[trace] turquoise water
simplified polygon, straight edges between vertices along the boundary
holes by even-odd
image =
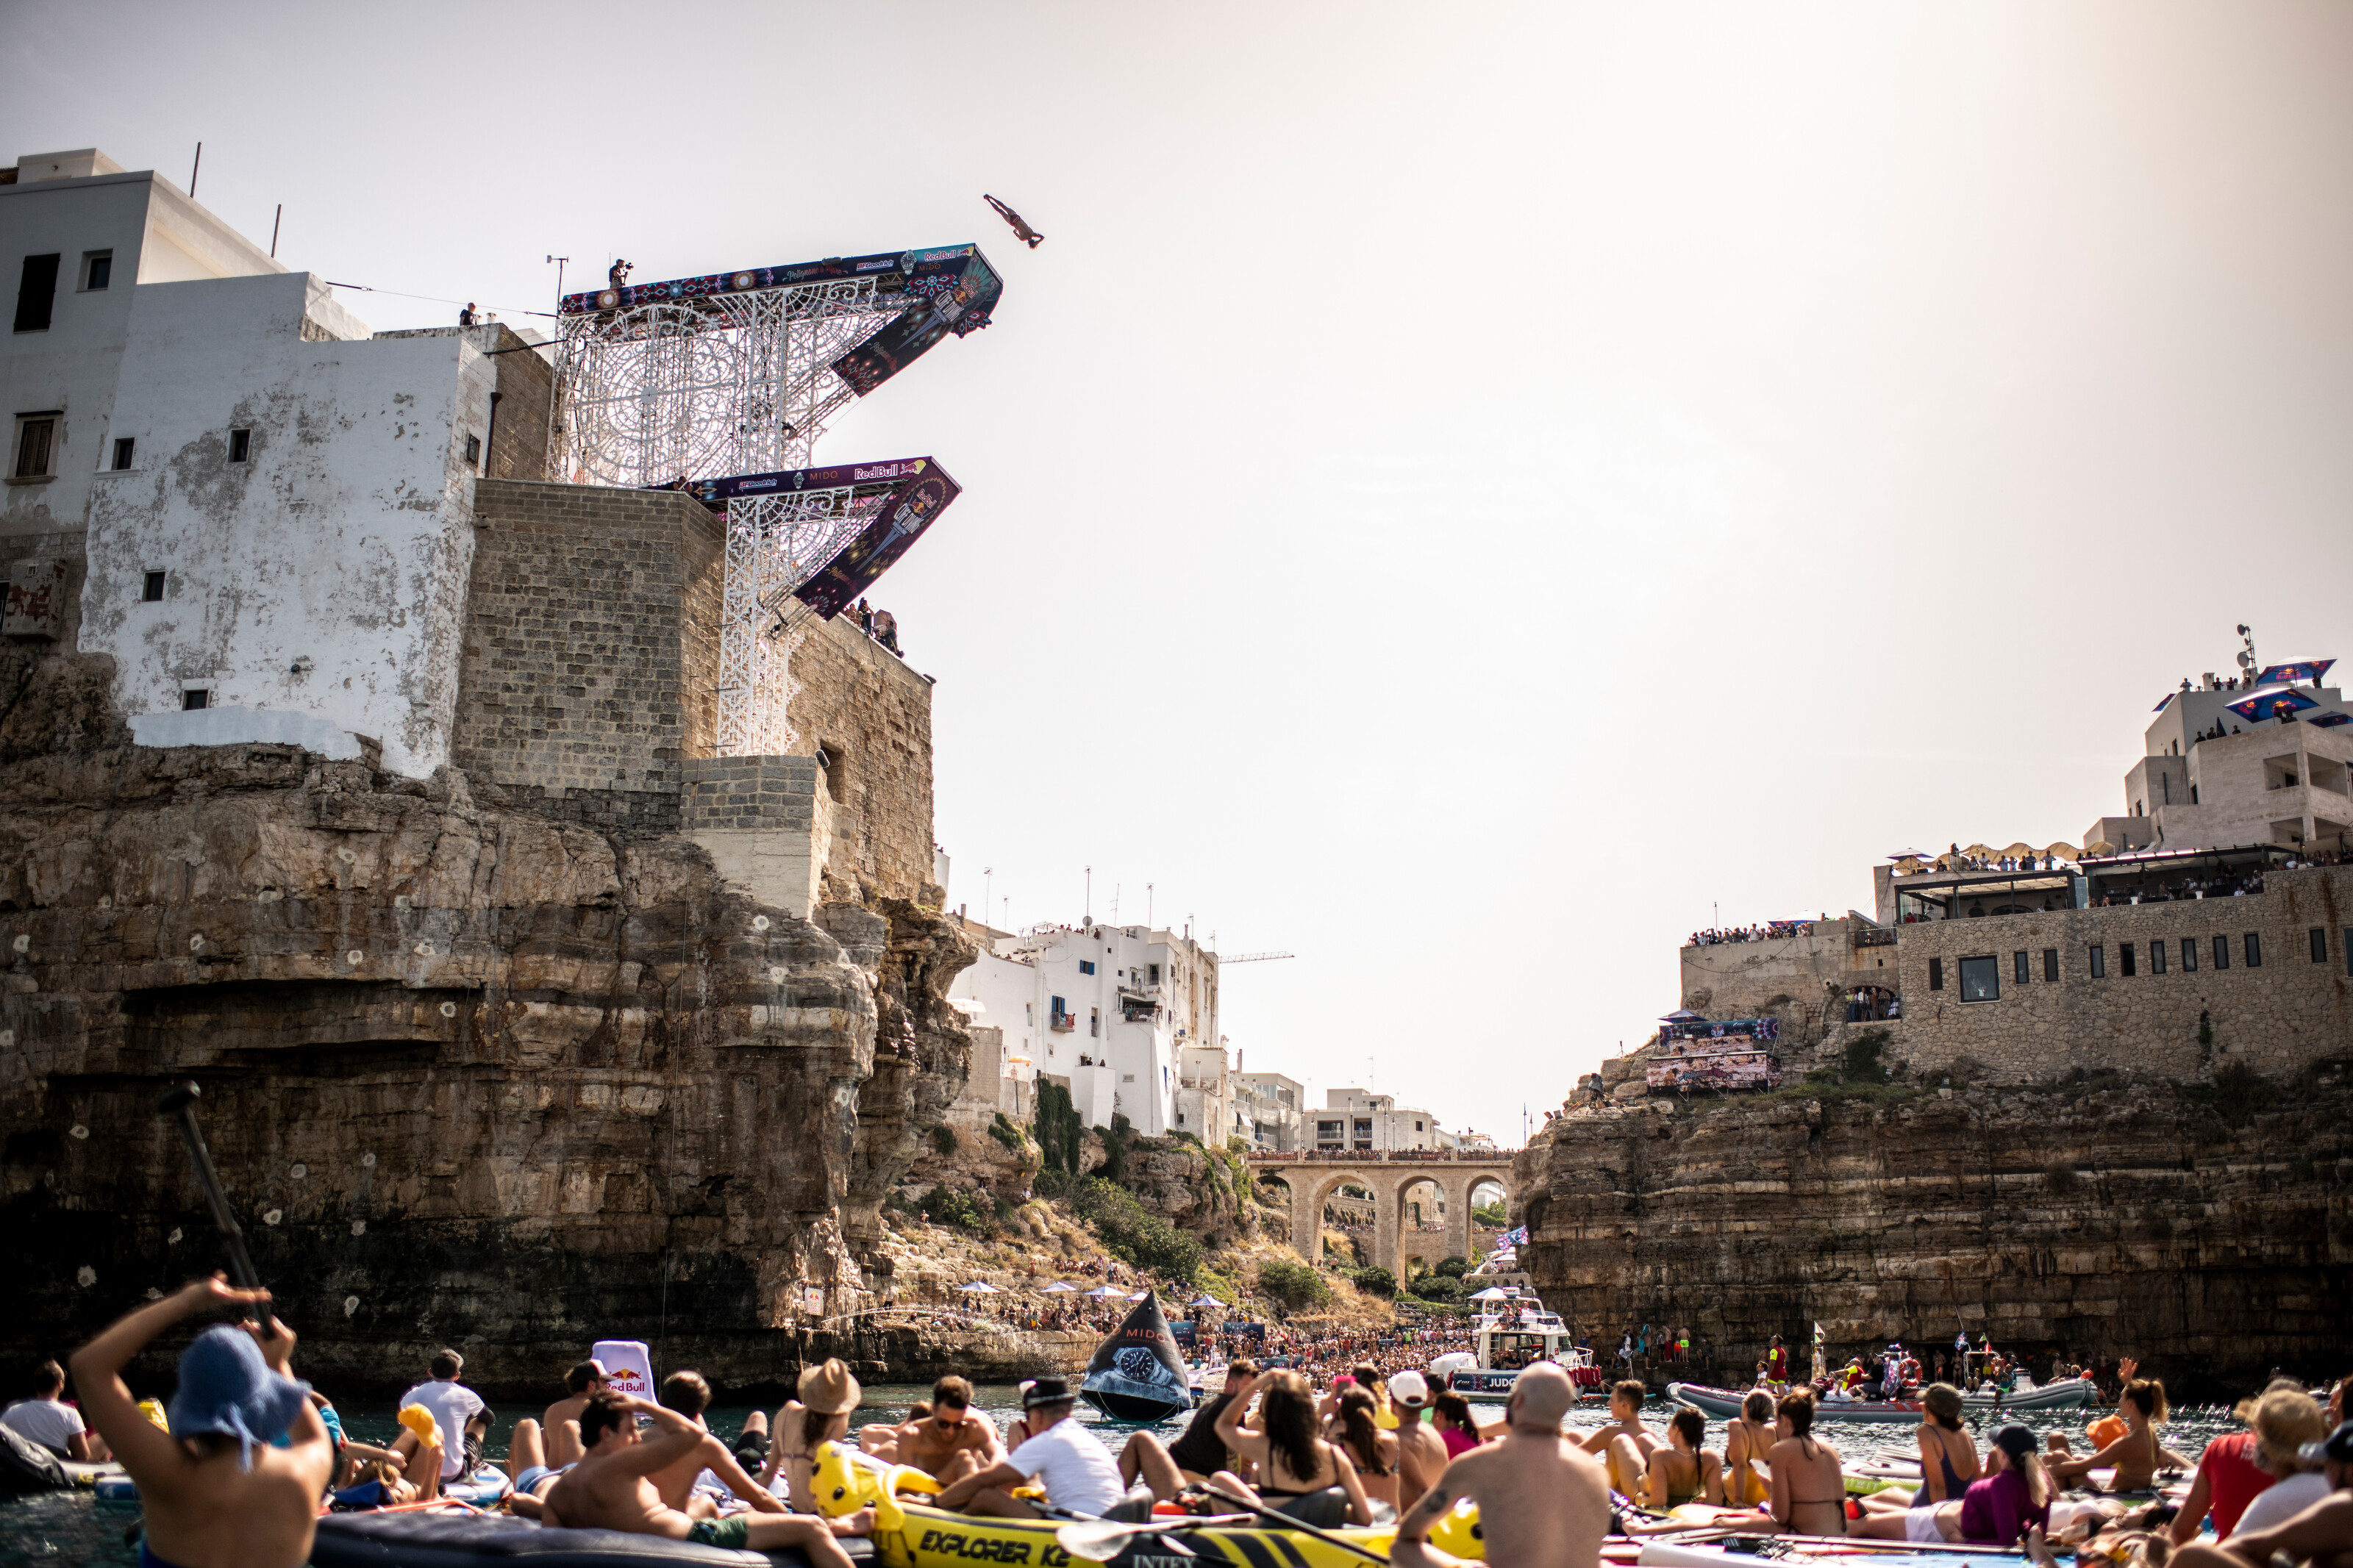
[[[87,1563],[136,1568],[137,1549],[123,1541],[123,1530],[137,1520],[133,1509],[99,1506],[87,1490],[0,1501],[0,1568]],[[1819,1430],[1850,1462],[1883,1458],[1914,1458],[1916,1451],[1909,1425],[1853,1425],[1825,1422]],[[2168,1446],[2194,1458],[2207,1439],[2232,1426],[2227,1410],[2211,1407],[2177,1412],[2166,1430]],[[909,1403],[930,1396],[928,1384],[867,1385],[864,1404],[853,1418],[853,1427],[903,1419]],[[398,1431],[389,1405],[338,1407],[348,1434],[363,1442],[389,1443]],[[977,1387],[976,1405],[1003,1429],[1018,1414],[1017,1387],[1002,1384]],[[2085,1412],[2052,1412],[2026,1417],[2038,1431],[2064,1430],[2080,1440]],[[712,1431],[730,1440],[741,1430],[748,1407],[717,1407],[707,1420]],[[502,1458],[515,1420],[538,1411],[501,1411],[485,1452]],[[1116,1447],[1131,1428],[1082,1408],[1078,1417]],[[1573,1411],[1566,1426],[1575,1432],[1607,1425],[1607,1413],[1598,1406]],[[1662,1426],[1675,1406],[1653,1400],[1644,1413],[1654,1427]],[[1190,1414],[1153,1427],[1167,1438],[1182,1432]],[[1721,1447],[1723,1424],[1711,1421],[1708,1443]],[[1482,1420],[1501,1413],[1499,1403],[1482,1410]]]

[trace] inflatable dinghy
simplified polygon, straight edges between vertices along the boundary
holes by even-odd
[[[501,1466],[485,1460],[471,1474],[445,1482],[441,1490],[442,1497],[481,1508],[493,1507],[514,1489],[511,1479]],[[97,1500],[101,1504],[137,1507],[140,1500],[137,1486],[117,1465],[78,1467],[83,1469],[112,1472],[93,1477],[91,1484]]]
[[[1079,1387],[1081,1395],[1098,1411],[1118,1421],[1140,1424],[1156,1423],[1192,1408],[1189,1377],[1155,1291],[1147,1294],[1095,1351]]]
[[[765,1552],[714,1547],[622,1531],[543,1528],[532,1521],[494,1515],[458,1515],[443,1512],[365,1512],[328,1515],[319,1521],[310,1563],[313,1568],[475,1568],[511,1561],[533,1568],[663,1568],[667,1565],[701,1564],[722,1568],[807,1568],[807,1559],[797,1550]],[[860,1539],[843,1539],[840,1543],[860,1568],[875,1561],[871,1544]]]

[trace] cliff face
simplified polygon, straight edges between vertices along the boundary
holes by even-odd
[[[152,1108],[166,1081],[195,1077],[215,1158],[282,1314],[303,1333],[305,1367],[346,1387],[406,1384],[433,1344],[457,1342],[485,1386],[539,1389],[596,1336],[647,1337],[668,1365],[692,1363],[733,1384],[777,1381],[815,1345],[796,1322],[853,1304],[878,1233],[879,1205],[964,1079],[966,1037],[941,997],[971,950],[936,914],[899,899],[821,905],[804,921],[724,889],[703,852],[678,837],[622,837],[529,813],[478,808],[456,770],[423,784],[271,744],[156,752],[123,746],[90,661],[69,658],[0,667],[16,697],[0,716],[0,1197],[20,1284],[5,1342],[58,1352],[149,1293],[216,1266],[221,1256],[178,1141]]]
[[[1572,1110],[1555,1120],[1514,1164],[1515,1207],[1532,1233],[1522,1256],[1543,1298],[1574,1325],[1612,1343],[1627,1326],[1687,1324],[1715,1345],[1719,1363],[1748,1365],[1778,1331],[1802,1346],[1818,1320],[1839,1355],[1892,1339],[1936,1346],[1963,1328],[2015,1352],[2142,1357],[2179,1392],[2242,1392],[2273,1366],[2324,1373],[2342,1355],[2341,1304],[2353,1282],[2353,1069],[2336,1060],[2285,1082],[2232,1073],[2214,1084],[2172,1085],[2110,1074],[2029,1088],[1975,1088],[1677,1102],[1666,1098]]]

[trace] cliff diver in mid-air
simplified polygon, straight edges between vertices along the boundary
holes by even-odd
[[[1018,238],[1023,241],[1031,248],[1037,247],[1045,237],[1034,229],[1015,211],[997,198],[985,194],[984,198],[991,206],[1013,229]]]

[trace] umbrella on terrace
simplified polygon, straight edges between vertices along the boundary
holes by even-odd
[[[1997,854],[1990,847],[1981,843],[1977,843],[1964,848],[1961,852],[1964,856],[1974,858],[1989,858]]]
[[[2258,690],[2227,706],[2232,711],[2251,721],[2273,718],[2284,718],[2295,712],[2318,707],[2318,701],[2292,687],[2279,686]]]
[[[2001,850],[2000,854],[2006,857],[2030,857],[2037,853],[2033,847],[2021,841],[2014,843]]]
[[[989,1294],[1003,1293],[1000,1289],[984,1280],[975,1280],[960,1288],[963,1293],[973,1294]]]
[[[1661,1021],[1670,1023],[1682,1023],[1704,1021],[1704,1015],[1691,1010],[1679,1008],[1662,1016]]]
[[[2074,861],[2080,858],[2080,853],[2074,846],[2063,841],[2051,845],[2042,852],[2045,856],[2057,858],[2064,860]]]
[[[1931,852],[1923,851],[1915,849],[1907,849],[1901,851],[1892,852],[1883,858],[1890,860],[1922,859],[1928,858]]]
[[[2084,847],[2083,853],[2086,857],[2105,857],[2116,853],[2115,847],[2105,840],[2098,840]]]
[[[1129,1299],[1126,1293],[1117,1290],[1115,1287],[1105,1285],[1083,1293],[1089,1298],[1102,1300],[1125,1300]]]
[[[2289,683],[2307,680],[2316,683],[2337,660],[2333,658],[2293,661],[2268,666],[2259,672],[2255,679],[2261,684]]]
[[[1511,1300],[1511,1292],[1503,1289],[1492,1287],[1471,1295],[1469,1299],[1475,1301]]]
[[[1222,1308],[1225,1304],[1217,1299],[1205,1294],[1188,1302],[1188,1306],[1196,1308]]]
[[[1076,1288],[1065,1282],[1058,1280],[1043,1288],[1042,1293],[1074,1293]]]

